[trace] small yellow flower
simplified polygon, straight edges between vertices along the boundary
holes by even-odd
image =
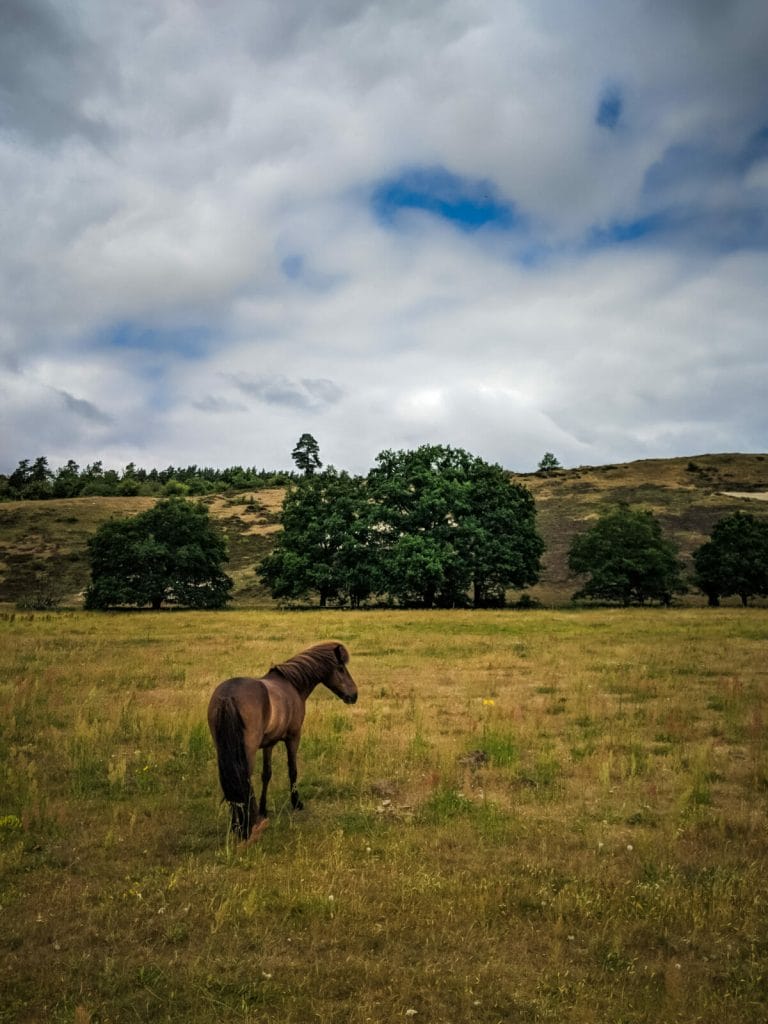
[[[482,702],[484,707],[485,706],[495,706],[495,700],[491,698],[483,698]]]

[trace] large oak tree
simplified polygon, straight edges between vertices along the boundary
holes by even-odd
[[[445,446],[425,445],[411,451],[382,451],[367,480],[378,550],[379,591],[387,593],[399,603],[433,607],[453,607],[472,603],[477,607],[503,603],[505,590],[524,588],[537,582],[544,545],[535,527],[535,504],[526,488],[511,482],[502,467],[489,464],[465,451]]]

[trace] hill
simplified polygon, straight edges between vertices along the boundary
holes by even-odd
[[[42,607],[49,603],[79,606],[90,577],[86,542],[103,522],[114,516],[133,515],[154,505],[157,499],[144,497],[82,497],[39,501],[16,501],[0,503],[0,602]],[[255,567],[272,547],[285,491],[281,487],[257,491],[213,496],[202,499],[227,537],[230,557],[226,570],[235,580],[235,604],[243,606],[267,606],[272,604],[269,594],[257,581]]]
[[[512,478],[530,489],[536,500],[539,528],[546,543],[542,580],[530,593],[548,606],[567,604],[577,584],[567,570],[567,554],[573,535],[586,527],[605,509],[621,501],[650,510],[658,517],[665,531],[675,540],[687,562],[693,550],[706,539],[717,519],[739,509],[768,517],[768,454],[717,454],[682,458],[645,460],[621,464],[553,471],[549,474],[512,474]],[[155,499],[135,497],[113,498],[87,497],[41,501],[19,501],[0,504],[0,602],[78,605],[89,577],[86,540],[109,516],[136,513],[152,505]],[[217,495],[204,499],[229,540],[230,557],[228,570],[235,580],[235,604],[242,606],[269,606],[272,602],[256,578],[255,567],[273,546],[284,488]],[[686,599],[697,604],[696,594]]]
[[[568,573],[567,554],[574,534],[585,529],[606,509],[622,502],[651,511],[659,520],[666,534],[676,542],[686,563],[690,564],[691,553],[706,540],[718,519],[737,510],[768,516],[768,454],[718,454],[682,458],[645,460],[619,464],[554,471],[547,476],[536,474],[515,475],[514,479],[528,487],[535,497],[539,529],[547,544],[541,581],[530,593],[547,605],[561,605],[568,602],[576,587],[575,579]],[[695,594],[687,599],[698,604]]]

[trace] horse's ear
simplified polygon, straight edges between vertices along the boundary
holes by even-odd
[[[343,644],[338,644],[335,649],[335,653],[337,660],[340,665],[343,665],[347,663],[349,659],[349,655],[346,649]]]

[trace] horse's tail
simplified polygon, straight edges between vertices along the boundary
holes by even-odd
[[[212,728],[217,754],[219,777],[224,798],[231,806],[231,830],[242,838],[247,839],[252,825],[255,821],[255,799],[250,779],[250,772],[244,740],[244,721],[233,697],[222,697],[219,702],[213,717]]]

